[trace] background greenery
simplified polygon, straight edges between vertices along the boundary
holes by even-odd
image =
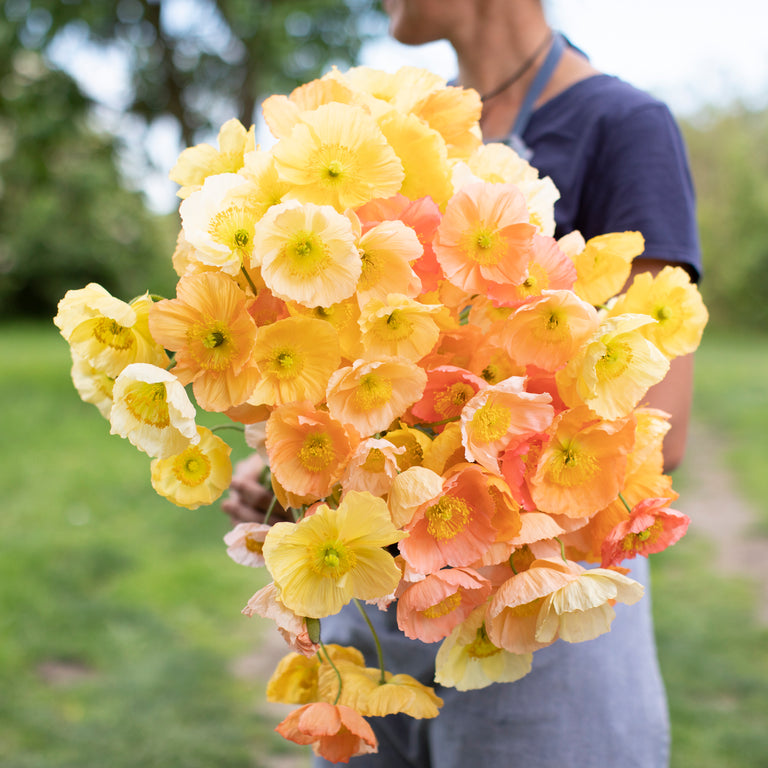
[[[64,37],[129,52],[133,68],[121,115],[134,134],[146,138],[157,120],[172,120],[184,145],[195,142],[233,113],[248,122],[260,97],[314,77],[331,63],[353,63],[362,39],[377,26],[373,1],[354,0],[189,0],[217,34],[203,37],[169,24],[150,0],[0,0],[0,499],[0,765],[16,768],[208,768],[275,766],[292,748],[271,732],[279,716],[263,713],[263,679],[243,672],[262,653],[264,626],[238,611],[261,583],[259,574],[230,563],[220,541],[229,524],[217,507],[192,511],[175,508],[151,491],[147,458],[109,432],[95,408],[80,402],[70,382],[68,349],[49,321],[63,292],[94,279],[125,300],[147,289],[171,295],[175,279],[168,265],[178,219],[152,213],[127,179],[121,138],[99,127],[97,108],[70,76],[54,67],[49,51]],[[713,319],[697,359],[695,415],[722,436],[727,464],[760,514],[758,534],[768,534],[768,475],[764,472],[768,362],[768,169],[768,113],[736,106],[701,112],[683,122],[698,194],[706,277],[702,289]],[[711,543],[692,535],[654,560],[655,610],[663,670],[669,689],[674,741],[673,768],[756,768],[768,765],[768,630],[755,621],[755,585],[714,572]],[[685,494],[684,473],[675,484]]]

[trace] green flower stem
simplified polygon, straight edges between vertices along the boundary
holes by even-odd
[[[562,540],[558,537],[554,537],[554,540],[558,542],[560,546],[562,560],[567,563],[567,558],[565,552],[565,546]]]
[[[432,428],[437,426],[441,426],[446,424],[459,421],[460,417],[458,416],[448,418],[438,421],[430,423],[420,423],[415,426],[425,428]]]
[[[258,296],[258,289],[253,282],[250,276],[245,267],[241,265],[241,270],[247,281],[254,295],[254,296]]]
[[[338,682],[338,691],[335,699],[333,703],[334,705],[338,704],[342,691],[342,687],[343,685],[341,676],[339,671],[335,664],[332,660],[324,644],[320,640],[319,642],[320,646],[326,659],[333,669],[336,675]]]
[[[631,513],[632,509],[626,500],[622,493],[619,493],[619,498],[622,502],[628,512]]]
[[[213,433],[224,430],[229,429],[237,431],[244,433],[244,425],[240,424],[221,424],[213,427],[209,430]]]
[[[277,503],[277,498],[273,495],[269,505],[266,512],[264,519],[264,524],[268,524],[271,514],[272,514]]]
[[[386,683],[385,669],[383,653],[380,641],[377,633],[366,611],[362,604],[357,598],[353,598],[353,601],[365,620],[372,634],[376,647],[380,670],[380,677],[379,684],[382,685]]]

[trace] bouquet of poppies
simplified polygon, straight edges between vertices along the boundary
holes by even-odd
[[[151,483],[160,495],[191,509],[214,502],[231,483],[230,447],[212,430],[196,425],[194,405],[243,426],[246,441],[269,460],[263,480],[295,522],[240,523],[225,538],[230,556],[245,566],[266,566],[272,581],[252,597],[243,612],[272,618],[291,648],[268,683],[268,698],[300,705],[277,729],[335,762],[377,749],[367,717],[403,712],[417,718],[438,716],[441,701],[432,689],[392,669],[367,667],[360,650],[322,643],[322,621],[354,600],[363,612],[396,604],[398,627],[408,637],[438,644],[435,681],[464,690],[519,679],[529,671],[533,652],[556,641],[583,642],[610,630],[614,603],[639,601],[643,587],[627,576],[624,560],[661,550],[684,535],[689,519],[669,507],[677,496],[662,468],[661,448],[669,416],[643,405],[646,391],[666,376],[670,359],[696,349],[708,314],[683,268],[639,275],[623,294],[634,258],[645,248],[638,232],[608,233],[585,241],[578,231],[554,240],[555,186],[508,147],[481,142],[479,96],[419,69],[405,67],[393,75],[361,67],[337,71],[263,103],[263,116],[276,141],[269,151],[255,146],[254,130],[230,120],[219,131],[218,148],[203,144],[183,150],[170,176],[179,183],[181,229],[172,262],[179,277],[175,299],[141,296],[126,304],[95,284],[66,293],[54,320],[72,349],[74,383],[82,398],[96,405],[117,433],[151,456]]]

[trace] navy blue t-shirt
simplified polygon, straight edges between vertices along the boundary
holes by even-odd
[[[562,195],[555,207],[558,237],[577,228],[586,239],[600,234],[631,230],[641,232],[645,239],[645,256],[684,265],[695,280],[700,276],[701,260],[695,214],[694,194],[685,150],[679,130],[666,105],[614,76],[600,74],[578,82],[545,103],[533,113],[522,137],[533,153],[530,161],[542,176],[550,176]]]

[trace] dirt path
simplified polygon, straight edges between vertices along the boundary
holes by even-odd
[[[728,574],[746,577],[756,583],[758,591],[757,618],[768,626],[768,538],[757,536],[754,529],[756,515],[739,490],[737,482],[727,469],[720,441],[712,429],[697,423],[691,424],[685,463],[687,475],[690,481],[677,504],[678,509],[691,517],[690,531],[699,533],[717,541],[716,568]]]

